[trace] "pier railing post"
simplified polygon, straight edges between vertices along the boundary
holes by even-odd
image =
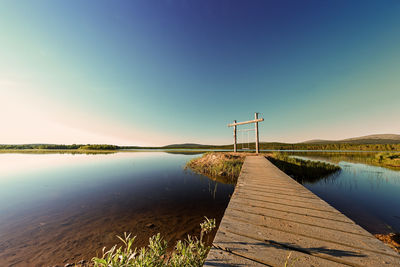
[[[233,129],[234,131],[234,152],[237,152],[237,127],[236,125],[232,128],[235,128]],[[238,121],[234,120],[234,124],[235,123]]]
[[[256,149],[256,154],[260,153],[259,152],[259,139],[258,124],[257,119],[258,121],[258,114],[256,111],[255,116],[255,121],[256,119],[255,125],[256,145],[255,143]]]

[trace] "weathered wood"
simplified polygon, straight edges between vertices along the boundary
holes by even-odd
[[[260,153],[259,152],[259,133],[258,122],[255,122],[255,127],[256,143],[256,154]],[[255,121],[259,120],[258,119],[258,114],[256,111],[255,116]]]
[[[237,126],[235,125],[233,129],[234,129],[234,152],[237,152]],[[236,120],[234,120],[234,123],[236,123]]]
[[[232,207],[241,207],[247,209],[255,208],[261,210],[262,210],[266,213],[270,210],[281,211],[285,211],[291,213],[300,215],[304,215],[312,217],[316,219],[320,218],[324,218],[339,222],[346,222],[351,224],[354,222],[349,219],[339,216],[339,214],[335,214],[329,213],[322,211],[307,209],[296,207],[291,207],[283,205],[270,203],[265,202],[260,204],[254,204],[250,201],[246,199],[241,200],[231,199]],[[251,201],[254,202],[256,201]]]
[[[238,266],[265,266],[265,264],[259,263],[256,261],[247,259],[246,257],[239,256],[223,250],[215,248],[211,248],[211,249],[208,255],[209,258],[204,265],[205,266]]]
[[[252,196],[263,197],[270,197],[278,200],[283,199],[292,200],[300,202],[309,203],[319,203],[322,201],[319,199],[317,199],[309,197],[301,197],[301,195],[295,196],[288,194],[283,194],[271,191],[255,190],[251,190],[247,188],[243,187],[236,193],[240,194]]]
[[[297,234],[302,233],[301,236],[308,238],[317,239],[331,243],[339,244],[345,246],[383,253],[390,253],[391,249],[388,247],[381,247],[377,245],[380,241],[371,235],[365,235],[362,233],[355,233],[339,230],[334,226],[330,228],[312,225],[308,225],[301,222],[286,221],[268,216],[256,215],[250,215],[243,212],[234,211],[230,211],[224,215],[236,223],[249,224],[263,230],[271,228],[271,229],[290,234]],[[360,236],[362,236],[362,241],[360,244]]]
[[[238,122],[235,119],[233,124],[228,124],[228,127],[233,127],[234,135],[234,152],[237,152],[237,126],[240,125],[248,124],[253,123],[255,124],[255,140],[256,138],[255,144],[256,154],[260,153],[259,152],[259,135],[258,122],[261,122],[265,120],[262,118],[259,119],[258,117],[258,113],[256,111],[255,115],[255,119],[250,121]]]
[[[246,218],[251,219],[254,224],[260,224],[265,223],[269,220],[276,220],[283,221],[289,223],[293,223],[300,224],[313,227],[318,227],[330,229],[344,232],[352,234],[363,235],[367,237],[371,237],[369,233],[365,235],[365,230],[360,227],[355,227],[351,224],[339,221],[333,221],[329,219],[325,218],[318,218],[318,220],[311,216],[294,214],[289,212],[281,211],[269,210],[267,217],[264,212],[257,209],[248,209],[243,210],[238,208],[233,208],[233,207],[226,211],[226,214],[233,214],[238,217],[242,217],[246,216]]]
[[[246,158],[236,187],[214,240],[212,249],[207,258],[205,266],[283,266],[295,259],[295,266],[400,266],[400,255],[395,252],[351,220],[281,171],[263,157],[259,156]],[[286,260],[290,253],[290,261]]]
[[[298,267],[301,266],[343,266],[342,264],[322,258],[300,252],[295,250],[291,250],[287,248],[274,244],[267,243],[239,234],[222,231],[220,233],[214,242],[214,248],[228,253],[232,255],[239,256],[255,262],[264,266],[278,266],[282,267],[285,266],[285,262],[291,263],[295,262],[294,266]],[[222,265],[213,265],[217,267]],[[205,262],[208,263],[209,259]]]
[[[231,127],[241,125],[253,123],[265,121],[263,120],[265,119],[261,118],[259,119],[253,120],[241,122],[237,122],[230,124],[228,124],[228,127]]]
[[[291,199],[276,197],[268,197],[245,193],[239,191],[237,194],[242,197],[252,202],[260,204],[263,203],[267,203],[288,206],[296,208],[307,209],[332,213],[336,214],[340,214],[338,211],[333,209],[329,206],[321,205],[321,202],[308,202],[300,201],[297,199]]]

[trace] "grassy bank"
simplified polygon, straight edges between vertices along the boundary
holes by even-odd
[[[319,152],[295,152],[297,153],[286,152],[286,155],[294,155],[310,157],[317,160],[324,160],[333,162],[338,163],[342,161],[346,161],[355,163],[359,163],[376,166],[383,167],[395,170],[400,170],[400,153],[392,153],[386,152],[378,153],[374,152],[374,153],[367,152],[363,153],[355,152]]]
[[[278,153],[273,153],[266,157],[272,162],[272,163],[284,172],[294,178],[300,183],[307,182],[311,183],[316,182],[322,178],[327,176],[340,170],[340,167],[336,165],[318,161],[303,160],[301,159],[290,157],[284,154]]]
[[[378,165],[386,167],[396,168],[400,168],[400,153],[380,153],[376,155],[375,156],[372,160],[372,162],[376,165]]]
[[[117,237],[125,244],[117,249],[117,245],[116,245],[106,252],[103,248],[103,254],[101,258],[96,257],[92,259],[95,267],[104,267],[113,266],[117,267],[121,266],[158,266],[162,267],[177,266],[189,266],[198,267],[203,266],[210,247],[206,246],[204,242],[204,237],[212,231],[216,226],[214,218],[210,220],[206,218],[204,222],[200,224],[201,229],[200,238],[188,236],[187,240],[183,241],[178,241],[174,249],[171,253],[167,253],[167,242],[161,238],[160,233],[150,238],[148,247],[144,247],[140,249],[136,249],[134,246],[135,237],[125,233],[125,238]]]
[[[210,152],[202,155],[201,157],[193,159],[186,164],[186,168],[190,168],[192,170],[196,172],[207,176],[218,181],[232,184],[236,183],[238,177],[240,173],[246,154],[244,153],[224,153]]]

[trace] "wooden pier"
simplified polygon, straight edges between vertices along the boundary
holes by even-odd
[[[400,266],[400,255],[341,213],[281,171],[262,156],[247,156],[234,192],[225,213],[204,266],[349,266]]]

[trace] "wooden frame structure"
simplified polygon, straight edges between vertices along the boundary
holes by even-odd
[[[248,124],[253,123],[255,124],[255,129],[256,147],[256,152],[258,155],[259,151],[259,136],[258,123],[264,121],[264,119],[262,118],[258,118],[258,114],[260,113],[255,112],[255,119],[253,120],[241,122],[237,122],[235,119],[233,124],[228,124],[228,127],[233,127],[234,145],[234,152],[237,152],[237,126],[240,125]]]

